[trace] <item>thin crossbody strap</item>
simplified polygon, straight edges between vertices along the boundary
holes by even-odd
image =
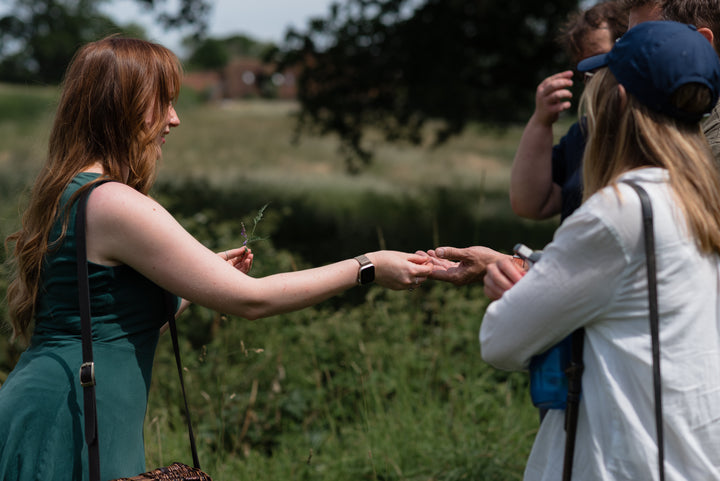
[[[85,436],[88,447],[89,473],[91,481],[99,481],[100,477],[98,432],[95,387],[95,373],[92,346],[92,335],[89,290],[89,284],[85,232],[87,199],[91,189],[89,189],[78,198],[75,225],[77,260],[78,296],[81,321],[82,351],[82,362],[80,370],[80,382],[83,389],[83,394],[85,426]]]
[[[664,481],[664,452],[663,421],[660,361],[659,326],[655,249],[652,206],[647,192],[639,185],[633,182],[624,181],[638,193],[641,202],[646,256],[648,292],[649,296],[650,328],[652,345],[653,375],[654,396],[658,451],[658,460],[659,480]]]
[[[644,188],[631,181],[622,181],[634,189],[637,193],[641,202],[644,237],[644,243],[646,255],[649,313],[653,366],[653,379],[655,414],[658,450],[658,464],[659,480],[664,481],[664,447],[660,360],[659,335],[659,319],[657,293],[657,281],[653,216],[652,207],[649,197]],[[566,447],[564,460],[563,481],[571,480],[575,437],[577,425],[577,399],[569,393],[568,398],[568,410],[566,414]],[[580,329],[573,334],[573,359],[582,361],[582,350],[583,346]]]
[[[574,451],[579,410],[579,405],[582,388],[582,374],[584,369],[583,358],[584,336],[586,331],[582,328],[578,328],[572,333],[571,344],[571,352],[570,363],[566,371],[568,382],[568,388],[565,417],[565,429],[566,433],[564,457],[562,480],[567,481],[571,480],[574,457]]]
[[[81,321],[82,351],[83,361],[80,370],[80,381],[83,388],[83,394],[85,417],[85,435],[88,448],[90,481],[100,481],[100,472],[95,385],[95,375],[92,348],[92,335],[88,270],[86,246],[86,207],[88,198],[92,188],[110,180],[102,180],[83,193],[78,200],[75,225],[76,246],[77,252],[78,293]],[[201,470],[198,456],[184,384],[183,373],[178,341],[177,328],[174,317],[175,305],[174,297],[166,291],[165,296],[167,319],[170,329],[184,403],[194,467]]]
[[[184,383],[184,379],[179,347],[177,328],[174,316],[174,296],[167,291],[165,292],[167,308],[169,313],[168,320],[173,346],[175,357],[185,409],[189,437],[194,467],[201,470],[197,450],[187,399]]]

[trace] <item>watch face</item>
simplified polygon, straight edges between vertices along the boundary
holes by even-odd
[[[359,273],[359,284],[364,285],[373,282],[375,277],[375,270],[374,265],[369,265],[367,266],[361,266]]]

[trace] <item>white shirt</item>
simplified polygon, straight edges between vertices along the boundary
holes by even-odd
[[[546,350],[580,327],[585,327],[583,389],[579,413],[572,480],[649,480],[658,478],[657,453],[645,254],[639,197],[631,187],[621,182],[616,188],[608,187],[595,194],[561,225],[540,259],[516,285],[488,307],[479,333],[483,359],[499,368],[509,370],[527,369],[530,357]],[[720,480],[720,340],[719,313],[720,259],[715,255],[702,255],[688,232],[685,221],[669,189],[667,171],[657,168],[646,168],[624,174],[623,179],[635,179],[649,192],[654,214],[660,322],[660,340],[665,447],[666,480]],[[563,426],[565,411],[551,410],[541,424],[525,471],[525,480],[561,480],[565,434]]]

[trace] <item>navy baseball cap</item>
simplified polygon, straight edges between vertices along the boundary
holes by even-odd
[[[681,120],[696,122],[702,118],[702,114],[684,112],[674,107],[671,101],[672,94],[683,85],[691,83],[698,83],[708,87],[712,95],[712,101],[705,113],[710,112],[717,102],[720,91],[720,61],[710,42],[693,26],[671,21],[652,21],[641,23],[627,31],[615,44],[610,52],[585,59],[578,64],[577,69],[584,72],[607,66],[620,84],[641,103],[651,109]]]

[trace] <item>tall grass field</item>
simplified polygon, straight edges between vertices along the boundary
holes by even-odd
[[[357,288],[312,308],[253,322],[194,306],[178,320],[186,384],[202,467],[217,481],[246,480],[402,480],[407,481],[520,480],[538,424],[538,414],[529,401],[527,374],[501,372],[482,362],[477,336],[487,301],[480,285],[461,287],[429,281],[416,290],[396,292],[376,286]],[[507,194],[510,164],[523,127],[499,129],[474,124],[442,146],[386,144],[379,132],[370,132],[367,141],[375,153],[372,164],[358,174],[347,174],[337,137],[302,136],[294,143],[294,103],[251,100],[222,104],[203,104],[184,94],[177,108],[182,124],[168,135],[153,195],[199,240],[217,252],[243,244],[242,227],[260,239],[250,244],[255,254],[253,276],[320,265],[381,248],[412,251],[444,245],[486,245],[507,253],[517,241],[540,248],[550,240],[557,223],[521,221],[511,212]],[[29,187],[42,162],[58,92],[54,87],[0,85],[0,233],[3,239],[17,228]],[[183,407],[170,338],[163,335],[157,353],[144,431],[148,469],[178,461],[192,464]],[[0,335],[0,383],[4,381],[24,346],[9,343],[7,326]],[[7,289],[8,271],[0,273],[0,293]],[[0,306],[0,319],[8,325],[5,303]]]

